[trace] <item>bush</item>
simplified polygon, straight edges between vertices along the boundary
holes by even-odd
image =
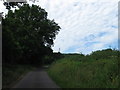
[[[60,87],[65,88],[117,88],[118,86],[118,80],[119,82],[118,75],[118,57],[117,55],[118,51],[110,50],[104,50],[102,51],[98,51],[94,52],[90,55],[85,56],[77,55],[64,55],[64,58],[60,59],[55,63],[53,63],[48,71],[48,73],[52,78]],[[97,58],[98,60],[95,59]],[[103,56],[102,58],[102,54]]]

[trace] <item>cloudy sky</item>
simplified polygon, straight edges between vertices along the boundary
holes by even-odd
[[[57,24],[58,23],[61,28],[61,29],[59,33],[54,41],[54,47],[51,48],[56,52],[60,49],[60,52],[65,53],[79,53],[88,54],[92,52],[93,51],[109,48],[109,47],[118,49],[118,0],[37,0],[39,1],[34,4],[39,5],[43,8],[48,12],[48,18],[52,20],[53,18]],[[1,3],[0,4],[0,12],[5,10]],[[28,3],[31,4],[31,2]]]

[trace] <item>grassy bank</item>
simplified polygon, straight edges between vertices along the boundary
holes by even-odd
[[[3,65],[2,70],[2,87],[5,88],[9,88],[17,81],[28,72],[34,69],[35,69],[35,68],[29,65],[15,65],[5,64],[7,65]]]
[[[65,88],[117,88],[118,86],[118,52],[113,50],[105,50],[101,51],[94,52],[90,55],[85,56],[83,55],[65,55],[65,57],[52,64],[49,70],[48,69],[48,73],[51,77],[60,87]]]

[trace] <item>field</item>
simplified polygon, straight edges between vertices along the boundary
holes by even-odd
[[[64,54],[64,58],[62,58],[53,63],[52,64],[49,69],[48,72],[48,73],[50,76],[60,87],[65,88],[117,88],[118,86],[118,60],[120,60],[118,54],[120,54],[120,52],[115,50],[107,49],[105,50],[104,50],[93,52],[89,55],[77,54]]]

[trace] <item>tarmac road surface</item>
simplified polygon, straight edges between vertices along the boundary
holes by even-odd
[[[44,68],[38,68],[37,70],[33,71],[32,71],[28,73],[14,86],[12,87],[15,88],[60,88],[59,85],[58,87],[54,81],[52,81],[52,80],[48,75],[46,71],[45,72]]]

